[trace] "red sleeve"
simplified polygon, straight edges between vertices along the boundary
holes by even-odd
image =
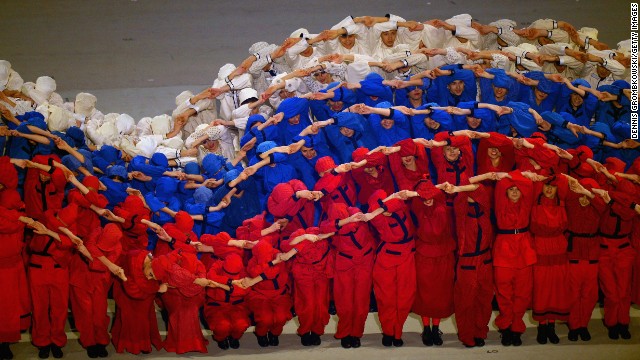
[[[183,295],[187,297],[192,297],[198,295],[203,291],[203,287],[193,283],[197,277],[185,269],[176,264],[172,264],[171,268],[169,272],[169,277],[168,284],[176,288]]]
[[[23,216],[23,213],[15,210],[10,210],[0,206],[0,219],[3,219],[0,222],[0,233],[14,233],[20,231],[26,227],[24,223],[18,220],[20,216]]]
[[[89,191],[86,195],[84,195],[85,199],[91,204],[97,206],[95,207],[104,208],[108,205],[108,201],[105,196],[93,191]]]
[[[58,192],[64,191],[65,187],[66,187],[67,181],[65,176],[62,170],[56,167],[54,171],[51,175],[51,179],[52,183],[55,187]]]

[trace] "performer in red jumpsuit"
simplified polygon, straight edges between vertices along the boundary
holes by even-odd
[[[224,259],[215,261],[210,268],[207,274],[207,278],[219,283],[230,285],[230,291],[226,291],[220,288],[208,288],[206,291],[206,301],[204,309],[204,314],[210,329],[211,329],[213,338],[221,349],[225,350],[230,347],[234,349],[239,348],[239,340],[250,325],[248,305],[245,302],[245,297],[249,290],[243,288],[239,286],[231,286],[233,281],[242,279],[247,275],[242,261],[242,257],[237,254],[232,253],[227,255]]]
[[[588,178],[582,178],[578,186],[572,185],[577,191],[570,191],[565,204],[567,216],[567,232],[569,268],[569,293],[571,297],[571,307],[568,322],[569,329],[568,340],[577,342],[578,336],[584,341],[588,341],[592,338],[587,328],[598,299],[598,265],[600,254],[600,239],[598,235],[599,221],[606,206],[601,197],[593,194],[590,190],[599,186],[595,180]]]
[[[479,346],[484,346],[488,331],[488,325],[492,312],[492,301],[494,293],[493,268],[491,250],[495,236],[494,229],[490,219],[492,200],[489,195],[493,193],[493,186],[486,186],[481,183],[475,183],[479,176],[468,180],[463,180],[460,186],[453,187],[453,191],[458,194],[454,201],[454,207],[456,219],[457,247],[457,253],[456,280],[454,290],[454,306],[459,339],[466,347]],[[470,180],[474,184],[467,184]]]
[[[253,256],[247,266],[247,272],[250,277],[260,277],[263,281],[253,286],[247,297],[249,307],[253,313],[256,324],[255,333],[258,340],[258,344],[262,347],[279,345],[279,336],[283,330],[284,324],[292,318],[291,310],[292,302],[289,286],[289,273],[285,263],[274,264],[275,256],[279,252],[271,246],[270,241],[260,240],[252,249]]]
[[[316,226],[306,229],[299,229],[292,233],[289,239],[282,242],[281,247],[282,251],[287,252],[294,250],[296,254],[292,261],[291,272],[293,278],[295,291],[293,295],[294,305],[299,323],[297,332],[301,339],[302,346],[321,345],[320,336],[324,334],[324,329],[329,321],[329,281],[333,274],[333,264],[335,260],[335,255],[332,251],[327,241],[304,241],[306,235],[319,235],[319,230]]]
[[[107,305],[108,291],[112,284],[112,272],[122,271],[119,267],[113,263],[121,257],[121,246],[120,241],[122,233],[118,226],[110,223],[103,228],[98,226],[86,237],[84,243],[91,257],[87,262],[80,261],[79,265],[70,273],[70,298],[76,326],[80,333],[79,342],[86,349],[89,358],[104,357],[108,355],[106,348],[110,341],[108,330],[110,319],[107,315]],[[98,258],[105,257],[109,268]],[[76,253],[76,257],[85,256]]]
[[[565,175],[557,175],[549,178],[543,182],[535,182],[534,187],[534,201],[531,213],[530,229],[533,236],[533,243],[537,257],[537,261],[533,268],[533,284],[532,309],[533,319],[539,322],[537,338],[537,342],[541,344],[551,343],[556,344],[560,341],[555,331],[555,320],[568,321],[571,304],[568,283],[568,276],[569,266],[567,256],[567,240],[564,233],[567,228],[567,216],[565,208],[565,199],[568,191],[568,183]]]
[[[4,325],[0,329],[0,358],[10,359],[14,356],[9,347],[10,343],[19,342],[21,338],[20,331],[28,329],[28,324],[23,320],[30,320],[31,309],[26,274],[22,256],[24,245],[24,233],[25,223],[30,223],[34,220],[25,216],[25,206],[16,190],[18,178],[16,170],[6,157],[0,157],[0,168],[3,174],[0,178],[0,223],[0,262],[0,287],[3,291],[0,295],[0,323]]]
[[[117,307],[111,333],[113,345],[118,353],[127,351],[133,354],[146,353],[152,352],[152,345],[159,351],[162,347],[162,341],[158,328],[154,302],[156,294],[167,290],[166,284],[160,288],[160,282],[145,274],[145,268],[147,273],[151,274],[151,256],[147,251],[139,250],[133,250],[122,257],[123,270],[127,277],[127,281],[116,281],[113,290],[113,294]]]
[[[454,252],[456,244],[452,234],[452,222],[446,206],[444,193],[433,185],[430,180],[421,180],[415,188],[418,196],[411,201],[411,210],[417,219],[415,260],[417,285],[415,300],[412,307],[412,311],[422,317],[423,326],[422,341],[426,346],[439,345],[443,344],[439,327],[440,320],[452,315],[454,310],[453,305],[454,271],[455,265]]]
[[[402,330],[414,301],[416,290],[416,273],[414,253],[415,249],[414,230],[408,209],[402,200],[394,197],[387,198],[387,194],[381,189],[373,193],[369,201],[370,216],[375,216],[369,220],[379,235],[380,243],[375,251],[377,255],[373,269],[374,292],[378,306],[378,313],[382,328],[383,335],[382,342],[384,346],[394,346],[398,347],[403,345]]]
[[[360,339],[363,335],[364,328],[368,313],[372,286],[372,273],[374,257],[374,240],[367,224],[363,222],[359,209],[341,204],[335,204],[328,210],[328,218],[320,224],[320,232],[325,234],[332,233],[331,243],[336,253],[334,276],[334,297],[338,318],[338,323],[335,338],[340,339],[343,348],[357,348],[361,346]]]
[[[33,345],[39,348],[39,357],[44,358],[48,357],[50,350],[56,359],[63,356],[61,348],[65,346],[67,341],[65,330],[65,324],[67,319],[69,298],[69,264],[73,256],[73,244],[70,238],[59,232],[58,227],[64,227],[73,232],[77,219],[78,208],[74,203],[62,209],[49,209],[44,214],[43,224],[46,228],[34,228],[35,235],[29,245],[31,255],[28,267],[28,275],[33,307],[32,341]]]
[[[600,286],[604,295],[604,324],[609,330],[608,334],[610,339],[630,339],[631,335],[629,331],[631,295],[631,280],[633,263],[635,259],[635,252],[631,247],[630,238],[633,220],[637,215],[634,209],[637,196],[635,187],[630,181],[613,175],[613,178],[599,181],[600,185],[605,191],[592,190],[602,196],[607,206],[600,221],[599,233],[601,240],[601,253],[599,267],[599,278]],[[609,174],[624,171],[624,163],[617,158],[608,158],[605,165]]]
[[[195,254],[177,250],[167,254],[153,259],[152,266],[154,277],[163,283],[167,283],[169,288],[162,296],[162,301],[169,315],[167,334],[164,343],[164,347],[167,352],[174,352],[180,354],[194,351],[206,353],[208,341],[204,337],[200,328],[199,309],[204,303],[204,286],[230,288],[225,285],[218,284],[206,278],[204,266],[197,258]]]
[[[518,171],[513,171],[509,176],[497,182],[495,192],[495,212],[497,223],[496,238],[493,249],[494,277],[497,299],[500,311],[496,319],[496,325],[502,334],[502,344],[506,346],[513,345],[518,346],[522,344],[521,335],[526,329],[523,319],[525,312],[531,303],[532,289],[532,266],[536,261],[536,254],[532,244],[532,239],[529,229],[530,214],[533,201],[533,186],[532,181],[526,178]]]

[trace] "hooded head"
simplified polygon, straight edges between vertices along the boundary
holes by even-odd
[[[98,239],[97,246],[99,249],[105,252],[111,252],[115,250],[119,247],[121,247],[121,243],[122,233],[119,226],[113,223],[108,223],[103,229]]]
[[[185,211],[179,211],[176,213],[175,220],[175,224],[178,229],[182,232],[187,233],[192,231],[193,230],[194,222],[193,218]]]
[[[223,271],[227,274],[232,276],[236,276],[240,274],[244,267],[242,259],[238,254],[233,253],[226,256],[224,260],[223,267]]]
[[[260,240],[252,249],[252,255],[256,260],[258,264],[263,264],[268,262],[272,260],[274,255],[278,253],[278,251],[272,247],[272,246],[268,241],[264,240]]]

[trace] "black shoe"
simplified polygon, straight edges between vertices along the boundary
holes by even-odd
[[[235,339],[231,337],[228,338],[229,347],[233,349],[238,349],[240,346],[239,339]]]
[[[584,341],[590,341],[591,339],[591,335],[587,327],[583,327],[583,328],[578,329],[579,335],[581,340]]]
[[[352,341],[351,336],[347,336],[341,339],[341,345],[343,348],[348,349],[352,347]]]
[[[608,337],[613,340],[618,340],[619,338],[619,329],[617,325],[615,325],[608,328]]]
[[[39,347],[39,351],[38,356],[40,359],[45,359],[49,358],[50,350],[50,345],[46,345],[48,346]]]
[[[106,350],[107,345],[97,344],[96,347],[98,356],[102,358],[107,357],[109,356],[107,349]]]
[[[86,348],[87,356],[90,358],[97,358],[98,356],[97,352],[96,351],[96,345],[91,345]]]
[[[513,346],[521,346],[522,344],[521,335],[523,334],[514,332],[512,334],[512,342]]]
[[[570,329],[568,333],[568,340],[574,342],[578,340],[578,337],[580,333],[581,328],[577,328],[579,329]]]
[[[362,345],[361,344],[360,338],[353,336],[351,336],[351,347],[354,348],[358,348]]]
[[[501,330],[501,344],[504,346],[511,346],[513,343],[513,334],[510,329],[511,328],[506,328],[508,329]]]
[[[392,341],[393,346],[396,347],[402,347],[404,344],[403,340],[401,338],[399,339],[395,339],[395,337]]]
[[[536,339],[539,344],[547,344],[548,332],[548,325],[546,324],[539,324],[537,330],[537,335]]]
[[[269,345],[269,340],[267,336],[260,336],[256,334],[257,340],[260,347],[268,347]]]
[[[301,344],[304,346],[310,346],[311,344],[311,333],[306,333],[301,336]]]
[[[439,330],[439,326],[435,325],[432,328],[432,332],[431,330],[432,336],[433,344],[437,346],[441,346],[443,344],[442,335],[443,333]]]
[[[486,346],[485,345],[485,340],[481,338],[474,338],[475,346],[480,347]]]
[[[321,344],[321,340],[320,335],[315,333],[311,332],[311,345],[315,346],[319,346]]]
[[[558,344],[560,341],[560,340],[555,331],[555,323],[549,323],[547,326],[547,336],[550,343],[554,344]]]
[[[627,340],[631,339],[631,335],[629,331],[629,325],[618,324],[618,331],[621,338]]]
[[[63,357],[63,353],[62,348],[54,344],[50,344],[51,352],[54,358],[61,358]]]
[[[330,301],[328,309],[328,311],[330,315],[336,315],[337,313],[336,306],[335,308],[335,303],[334,301]]]
[[[9,359],[7,360],[13,359],[13,354],[11,350],[8,342],[3,342],[5,343],[0,343],[0,358],[5,359]]]
[[[386,347],[389,347],[393,345],[393,340],[394,340],[393,336],[383,334],[382,341],[382,345]]]
[[[278,336],[273,335],[271,332],[268,332],[269,345],[272,346],[279,346],[279,341]]]
[[[434,343],[433,342],[432,334],[431,330],[429,326],[425,326],[422,334],[421,335],[423,344],[426,346],[433,346]]]
[[[229,348],[229,343],[227,339],[225,339],[221,341],[217,341],[218,347],[223,350],[228,350]]]

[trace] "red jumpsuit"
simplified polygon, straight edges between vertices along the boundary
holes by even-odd
[[[532,313],[535,321],[557,320],[567,321],[571,305],[568,284],[568,274],[569,268],[567,256],[567,240],[564,234],[567,227],[567,216],[564,201],[569,190],[566,178],[562,174],[549,179],[543,183],[538,181],[534,186],[534,204],[531,211],[530,229],[533,236],[533,242],[537,257],[537,261],[533,268],[533,292]],[[544,183],[557,187],[557,193],[553,199],[546,197],[543,192]]]
[[[263,280],[252,287],[246,298],[249,306],[254,315],[254,319],[256,323],[255,332],[257,336],[266,336],[268,332],[275,336],[279,336],[283,330],[284,324],[292,318],[291,310],[292,302],[289,286],[289,273],[284,263],[279,263],[274,266],[271,262],[275,257],[278,251],[273,248],[268,241],[261,240],[253,247],[252,252],[253,256],[247,266],[247,271],[250,277],[255,277],[260,276]]]
[[[206,291],[206,301],[204,309],[204,314],[214,339],[219,342],[231,337],[234,339],[240,339],[250,325],[248,305],[245,302],[245,297],[249,291],[240,287],[232,287],[231,291],[227,291],[219,288],[208,288]],[[242,263],[242,258],[236,254],[230,254],[223,260],[218,260],[212,264],[206,277],[221,284],[231,285],[231,281],[245,278],[246,272]]]
[[[22,258],[22,254],[24,246],[24,223],[18,220],[20,216],[24,216],[24,204],[15,188],[4,188],[0,193],[0,234],[0,288],[2,292],[0,296],[0,324],[0,343],[21,341],[20,331],[27,329],[29,324],[25,321],[30,319],[31,306],[29,297],[28,286],[24,264]]]
[[[293,295],[294,305],[299,322],[297,333],[301,336],[310,332],[323,336],[325,327],[329,321],[329,280],[333,275],[333,265],[335,258],[327,241],[310,242],[306,240],[294,245],[288,243],[295,238],[304,234],[319,234],[319,228],[313,227],[305,230],[300,229],[291,234],[290,238],[282,242],[281,246],[282,252],[287,252],[294,248],[298,251],[292,261],[291,272],[293,277],[295,291]]]
[[[73,256],[72,250],[74,246],[69,238],[63,234],[59,234],[60,242],[46,235],[35,235],[29,245],[31,255],[28,267],[28,275],[33,307],[32,342],[36,347],[43,347],[52,344],[62,347],[66,344],[67,339],[65,331],[65,324],[67,319],[69,296],[69,273],[68,266]],[[73,232],[77,217],[77,206],[73,204],[59,210],[49,209],[44,214],[44,225],[54,232],[60,227],[64,226]]]
[[[202,287],[194,283],[194,279],[206,277],[204,266],[197,258],[195,254],[177,250],[168,254],[153,259],[152,264],[155,277],[164,283],[168,283],[169,289],[161,297],[169,316],[167,335],[163,345],[166,351],[181,354],[189,352],[197,352],[206,353],[208,342],[202,334],[199,317],[199,308],[203,305],[205,292]]]
[[[399,190],[409,190],[413,191],[415,186],[421,180],[430,178],[428,158],[424,147],[420,145],[416,145],[412,139],[405,139],[394,145],[402,147],[400,151],[389,155],[389,161],[391,169]],[[407,157],[414,155],[416,170],[410,170],[403,165],[402,157]]]
[[[569,192],[565,206],[568,220],[567,230],[569,269],[569,283],[568,290],[571,297],[571,306],[568,323],[571,330],[587,327],[598,298],[598,265],[600,254],[600,239],[598,235],[598,228],[600,219],[605,208],[605,204],[601,197],[596,195],[593,199],[589,199],[589,205],[581,206],[579,199],[581,195]],[[585,178],[579,182],[590,191],[593,187],[598,188],[598,184],[593,179]]]
[[[120,224],[123,234],[122,242],[123,254],[127,254],[131,250],[139,250],[143,251],[147,249],[148,241],[147,226],[141,223],[142,219],[151,220],[151,211],[144,207],[144,203],[140,197],[133,195],[129,195],[122,203],[114,207],[114,214],[123,218],[125,222]]]
[[[121,256],[121,247],[120,240],[122,233],[116,224],[107,224],[104,229],[98,226],[85,239],[84,244],[92,256],[94,261],[80,261],[80,265],[70,273],[70,298],[76,326],[80,333],[79,340],[81,345],[85,348],[96,345],[108,345],[110,341],[108,330],[110,319],[107,315],[107,302],[108,292],[112,282],[112,275],[106,266],[96,258],[104,256],[114,263]],[[76,257],[85,256],[78,253]]]
[[[416,190],[420,196],[412,199],[411,210],[417,219],[415,260],[417,284],[415,300],[412,307],[413,312],[423,317],[439,319],[451,316],[454,310],[453,304],[454,271],[455,265],[454,252],[456,245],[451,233],[451,220],[445,204],[445,199],[442,191],[436,188],[428,179],[419,183]],[[424,203],[430,199],[434,201],[431,207]],[[430,326],[427,321],[424,326]]]
[[[599,267],[599,278],[600,286],[604,295],[604,325],[611,328],[617,324],[628,325],[630,321],[629,315],[631,300],[631,283],[632,269],[635,258],[635,253],[631,246],[630,239],[633,219],[638,216],[631,207],[636,196],[634,185],[625,179],[619,179],[618,185],[611,184],[608,191],[612,200],[608,205],[600,221],[599,233],[601,240],[601,253]]]
[[[339,320],[334,338],[341,339],[351,335],[360,339],[363,335],[365,323],[368,315],[372,282],[372,273],[374,257],[374,240],[367,223],[349,223],[342,227],[338,227],[338,220],[344,219],[360,211],[356,208],[348,208],[343,204],[335,204],[329,209],[328,218],[320,224],[320,233],[336,233],[331,239],[331,243],[336,253],[334,276],[334,299]]]
[[[407,206],[401,201],[396,199],[383,203],[382,200],[388,196],[383,190],[377,190],[369,200],[369,210],[373,211],[378,208],[385,208],[390,215],[378,215],[370,221],[377,232],[381,241],[376,250],[376,258],[373,269],[374,292],[378,306],[378,312],[383,334],[401,340],[403,326],[413,305],[416,291],[416,278],[414,229]]]
[[[454,201],[454,208],[456,216],[458,246],[457,250],[458,260],[456,268],[456,280],[454,288],[454,307],[459,339],[463,344],[471,346],[475,345],[475,338],[486,339],[488,331],[488,325],[492,312],[492,301],[494,292],[493,269],[491,251],[492,244],[495,237],[493,226],[490,219],[491,203],[490,193],[484,185],[480,185],[474,192],[460,192]]]
[[[50,209],[61,209],[64,197],[64,189],[66,185],[66,178],[61,170],[52,166],[49,172],[42,171],[35,168],[28,168],[26,175],[24,186],[24,198],[27,216],[39,221],[43,220],[44,212]],[[56,155],[36,155],[32,160],[38,163],[48,165],[50,160],[61,161]],[[40,178],[40,174],[49,176],[49,180],[43,182]]]
[[[148,280],[143,273],[143,264],[148,255],[147,251],[133,250],[122,257],[122,267],[127,277],[127,281],[116,280],[113,289],[113,296],[117,306],[115,317],[111,331],[113,345],[118,353],[127,351],[133,354],[148,353],[152,351],[152,345],[159,351],[162,347],[162,340],[159,334],[154,302],[155,297],[159,288],[159,282],[155,280]]]
[[[525,313],[531,303],[532,289],[532,266],[536,261],[536,254],[532,244],[532,237],[529,231],[529,224],[531,209],[533,201],[533,185],[531,181],[523,177],[518,170],[510,173],[513,179],[506,178],[497,182],[495,192],[495,211],[498,229],[493,249],[494,275],[496,294],[500,312],[496,319],[496,325],[501,331],[509,328],[516,333],[523,333],[526,329],[523,319]],[[515,203],[508,198],[506,190],[513,186],[517,186],[521,193],[520,199]]]
[[[381,189],[388,193],[394,193],[394,187],[393,178],[390,172],[389,165],[387,158],[384,154],[377,152],[367,155],[369,149],[365,148],[358,148],[352,153],[353,161],[358,162],[362,160],[367,160],[367,164],[361,168],[353,169],[351,172],[355,181],[359,187],[358,198],[359,203],[365,205],[374,190]],[[378,175],[375,177],[366,172],[365,169],[374,167]]]

